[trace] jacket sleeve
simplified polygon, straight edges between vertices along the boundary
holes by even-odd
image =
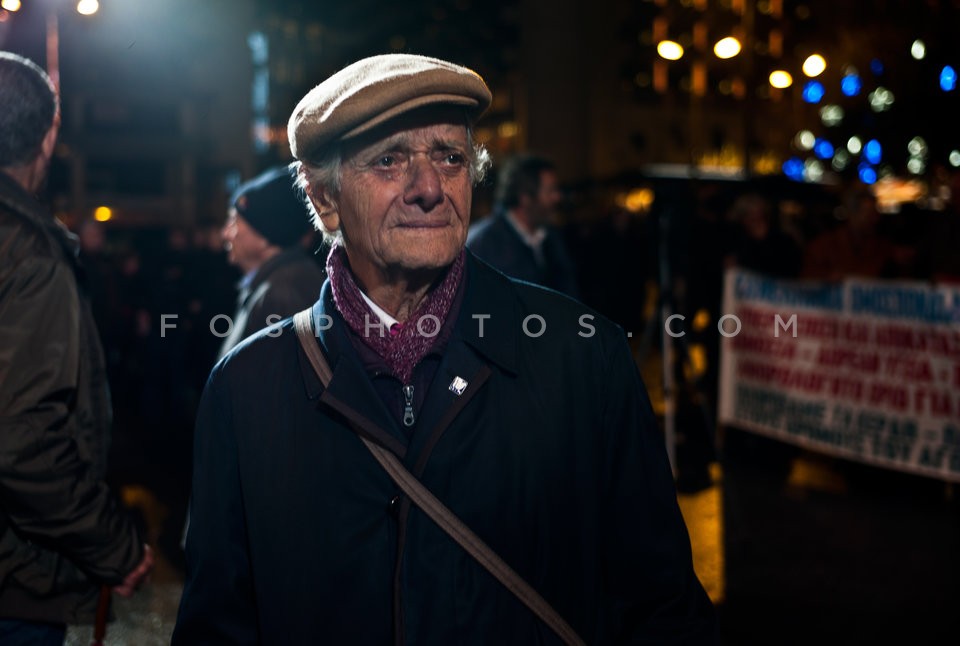
[[[91,576],[108,583],[119,583],[142,559],[142,543],[131,520],[121,509],[105,483],[96,478],[91,465],[81,458],[73,434],[73,408],[77,392],[79,357],[79,303],[71,268],[52,257],[30,256],[5,268],[0,285],[0,499],[4,513],[18,535],[70,559]]]
[[[238,463],[238,452],[229,414],[225,413],[217,391],[217,368],[207,385],[200,404],[195,433],[193,479],[186,544],[187,575],[172,641],[172,645],[222,644],[239,645],[260,643]]]
[[[689,537],[676,500],[676,492],[665,449],[646,391],[625,341],[607,344],[605,366],[613,378],[602,380],[607,387],[604,396],[603,430],[606,480],[603,487],[601,505],[606,548],[602,554],[606,603],[606,637],[602,643],[621,644],[714,644],[718,641],[713,607],[693,570]]]

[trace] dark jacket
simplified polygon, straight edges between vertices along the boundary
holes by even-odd
[[[326,285],[313,311],[319,341],[335,373],[326,391],[301,351],[289,320],[278,337],[256,334],[217,364],[208,383],[197,421],[191,525],[187,540],[188,573],[173,644],[341,644],[390,645],[400,631],[400,643],[433,645],[558,644],[550,630],[416,508],[412,509],[344,420],[352,417],[372,437],[398,453],[422,482],[544,596],[590,644],[714,642],[713,609],[692,569],[690,548],[660,434],[621,330],[583,306],[553,292],[510,280],[468,255],[466,288],[457,322],[409,442],[396,416],[387,411],[359,362]],[[449,387],[456,376],[468,382],[460,396]],[[548,328],[539,338],[539,319],[524,319],[541,315]]]
[[[578,281],[575,267],[559,231],[553,227],[547,226],[539,257],[521,237],[503,211],[497,211],[492,215],[472,225],[467,240],[467,246],[476,256],[512,278],[548,287],[579,299]]]
[[[274,316],[269,321],[277,322],[309,306],[316,301],[325,278],[325,274],[316,261],[299,248],[289,248],[274,256],[258,268],[249,285],[241,289],[238,298],[238,308],[232,319],[233,327],[221,346],[218,358],[223,356],[243,339],[268,326],[267,317]]]
[[[100,582],[116,584],[142,560],[142,545],[136,529],[103,483],[109,439],[110,409],[102,351],[87,300],[78,289],[75,238],[7,175],[0,171],[0,617],[63,623],[92,621]]]

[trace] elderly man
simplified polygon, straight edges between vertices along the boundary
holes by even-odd
[[[465,249],[472,189],[487,163],[486,153],[471,141],[472,125],[492,100],[487,87],[474,72],[439,60],[411,55],[385,55],[358,61],[311,90],[294,110],[287,132],[317,224],[338,240],[328,258],[328,281],[312,311],[283,323],[277,335],[261,332],[221,361],[211,374],[198,417],[187,576],[174,644],[402,644],[711,643],[715,637],[712,608],[692,570],[688,537],[677,504],[662,440],[621,330],[577,303],[548,290],[513,281],[476,260]],[[479,539],[523,580],[510,579],[492,560],[477,561]],[[475,535],[472,540],[453,522],[444,513],[453,512]],[[424,485],[436,498],[424,497],[411,479]]]
[[[238,305],[229,333],[224,339],[218,357],[222,357],[247,336],[312,304],[319,294],[324,278],[321,268],[301,247],[302,241],[311,230],[308,212],[294,184],[295,178],[287,167],[276,167],[268,170],[240,186],[232,196],[228,219],[222,231],[230,262],[239,268],[244,274],[239,286]]]
[[[94,622],[100,584],[114,584],[118,592],[128,597],[152,568],[153,558],[130,519],[120,508],[104,482],[111,413],[103,358],[89,303],[77,283],[82,274],[76,260],[77,241],[33,196],[43,184],[56,141],[60,118],[56,93],[49,77],[30,60],[0,51],[0,229],[0,643],[11,646],[63,644],[66,623]]]

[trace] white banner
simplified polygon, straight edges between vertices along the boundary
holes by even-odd
[[[890,468],[960,482],[960,287],[932,286],[922,283],[850,279],[840,284],[778,280],[734,269],[725,275],[724,313],[728,318],[722,332],[719,395],[719,422],[826,453]]]

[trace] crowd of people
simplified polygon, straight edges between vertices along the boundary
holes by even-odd
[[[60,121],[56,95],[47,76],[25,58],[0,56],[0,93],[16,86],[0,154],[2,258],[0,391],[5,447],[0,459],[0,549],[21,559],[0,573],[0,637],[34,643],[62,641],[65,622],[90,620],[97,583],[131,595],[151,571],[153,554],[108,491],[107,483],[138,482],[166,495],[172,518],[186,518],[186,584],[174,643],[295,643],[316,637],[385,643],[414,633],[425,642],[534,643],[547,628],[567,643],[617,643],[644,638],[711,644],[717,632],[712,608],[692,569],[689,543],[652,408],[624,335],[662,324],[650,297],[667,298],[677,313],[719,315],[723,270],[738,267],[778,277],[833,281],[848,276],[921,280],[955,280],[958,210],[880,214],[875,196],[861,185],[843,193],[815,224],[808,205],[751,186],[708,184],[661,186],[649,214],[636,215],[617,207],[565,223],[558,169],[544,156],[524,155],[500,163],[494,213],[471,219],[472,191],[492,162],[472,130],[492,100],[488,87],[472,70],[409,54],[372,57],[349,66],[308,93],[290,118],[289,135],[295,162],[252,179],[232,195],[223,227],[126,231],[82,221],[76,241],[33,198],[46,173]],[[114,453],[108,477],[105,452],[110,403],[105,380],[113,387]],[[179,555],[180,525],[174,521],[161,538],[168,554]],[[77,495],[94,513],[99,529],[71,508]],[[48,477],[61,498],[28,486]],[[451,508],[419,499],[424,484]],[[49,473],[30,457],[58,455]],[[292,532],[285,524],[309,506]],[[467,533],[447,528],[465,517]],[[527,328],[531,318],[541,319],[539,334]]]

